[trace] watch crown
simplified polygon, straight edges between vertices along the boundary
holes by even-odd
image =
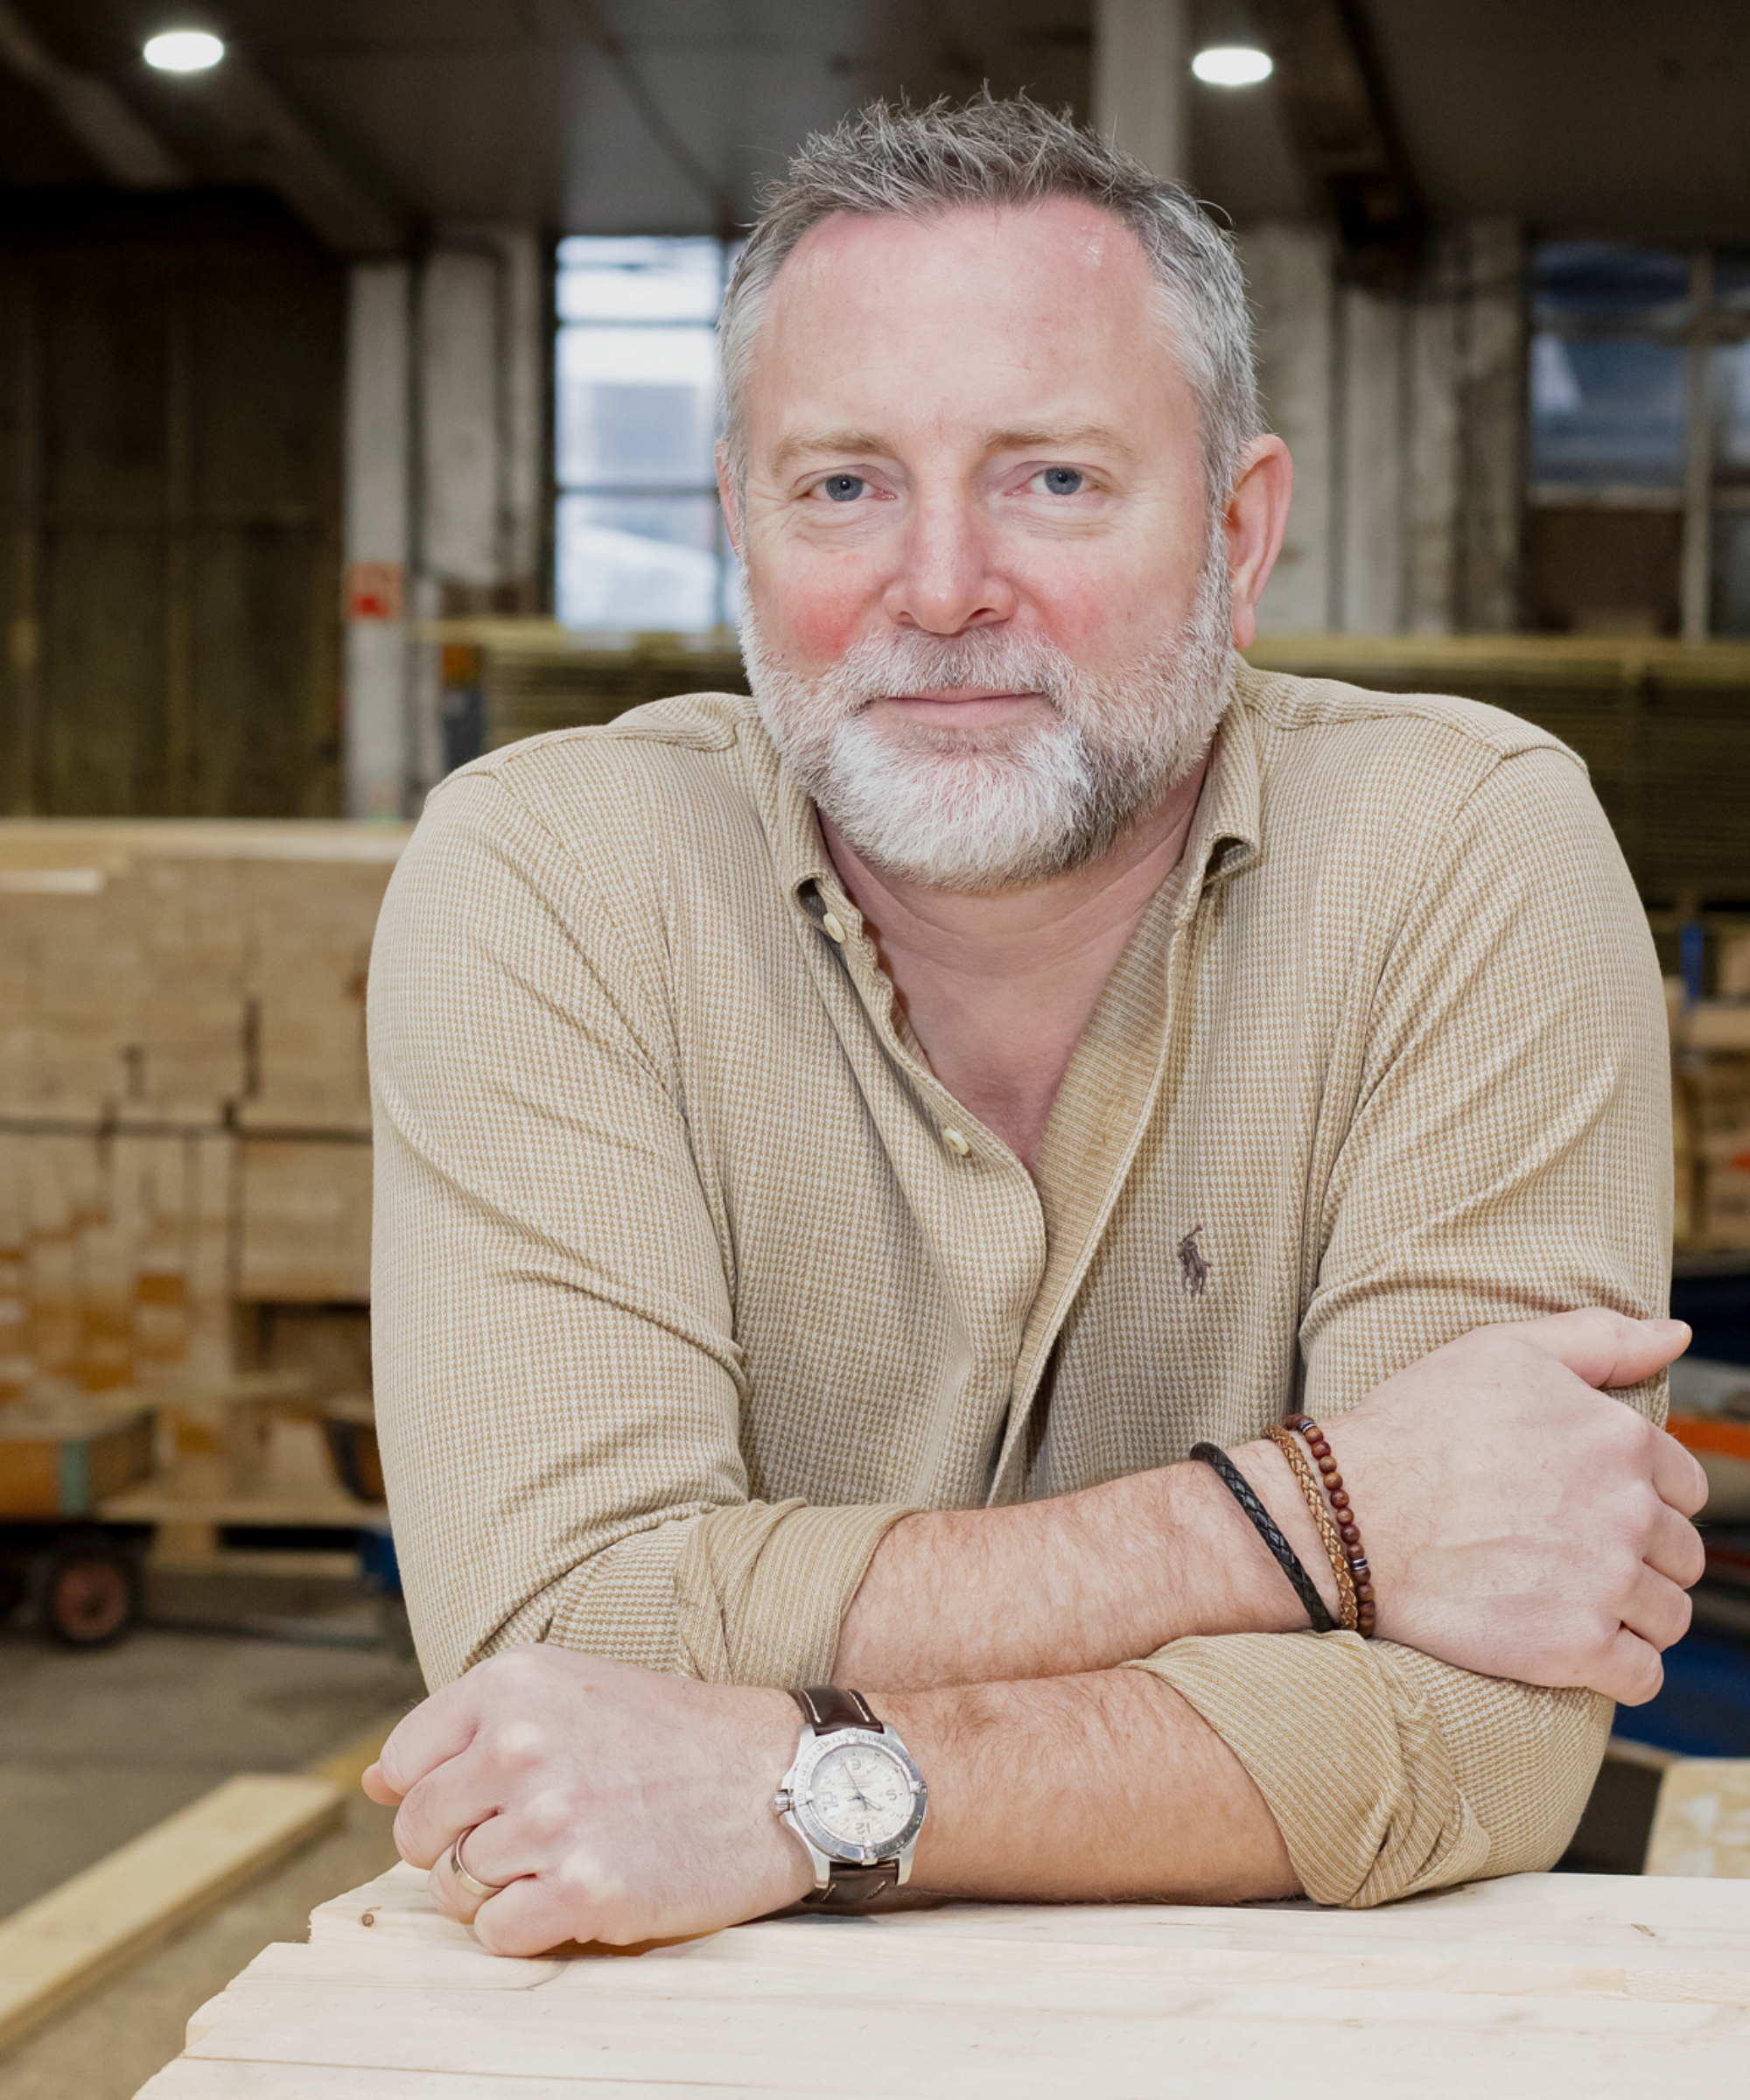
[[[780,1816],[788,1813],[792,1806],[792,1796],[789,1788],[780,1788],[774,1796],[773,1803],[774,1812]]]

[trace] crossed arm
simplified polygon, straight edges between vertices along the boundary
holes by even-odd
[[[393,1801],[404,1856],[430,1867],[465,1830],[470,1871],[505,1887],[474,1918],[487,1946],[524,1953],[573,1935],[627,1940],[730,1922],[799,1894],[808,1871],[770,1801],[797,1740],[788,1660],[751,1654],[746,1626],[780,1618],[767,1564],[831,1564],[794,1614],[830,1602],[786,1650],[850,1684],[900,1728],[932,1784],[917,1880],[964,1894],[1250,1896],[1303,1886],[1323,1900],[1365,1901],[1553,1858],[1608,1726],[1605,1698],[1649,1697],[1700,1564],[1698,1469],[1645,1418],[1593,1389],[1638,1382],[1676,1353],[1680,1331],[1592,1312],[1475,1333],[1348,1404],[1437,1338],[1544,1304],[1651,1298],[1662,1098],[1654,1005],[1619,979],[1636,907],[1627,888],[1576,927],[1532,893],[1562,827],[1533,800],[1512,826],[1486,810],[1454,836],[1399,947],[1416,956],[1372,995],[1369,1083],[1318,1208],[1319,1284],[1300,1323],[1307,1409],[1326,1423],[1361,1516],[1381,1602],[1380,1640],[1284,1638],[1301,1623],[1291,1591],[1211,1475],[1181,1465],[1023,1508],[925,1515],[739,1506],[728,1310],[706,1236],[687,1241],[690,1152],[651,1057],[575,956],[595,906],[556,871],[550,998],[508,969],[468,1030],[435,1028],[418,988],[479,968],[455,931],[372,990],[384,1095],[400,1088],[380,1168],[402,1208],[388,1216],[382,1325],[400,1334],[424,1407],[399,1455],[398,1509],[428,1553],[409,1578],[474,1599],[475,1616],[438,1666],[522,1639],[437,1693],[397,1730],[369,1787]],[[547,1319],[560,1354],[587,1366],[606,1419],[563,1474],[534,1436],[569,1396],[500,1387],[485,1431],[474,1362],[452,1363],[455,1301],[484,1327]],[[578,1223],[570,1165],[550,1189],[530,1168],[543,1116],[648,1181],[640,1201]],[[627,1486],[624,1452],[650,1451],[664,1422],[612,1410],[626,1385],[714,1434],[712,1466]],[[1265,1445],[1236,1454],[1311,1571],[1323,1557],[1281,1460]],[[492,889],[497,851],[468,863],[472,926],[528,916],[528,891]],[[482,1436],[518,1445],[491,1494],[452,1492],[461,1452]],[[1289,1810],[1310,1796],[1349,1848],[1333,1866]],[[469,1062],[479,1040],[516,1046],[516,1087]],[[843,1540],[877,1537],[853,1598],[844,1606]],[[673,1214],[674,1233],[631,1243],[627,1219]],[[584,1112],[612,1080],[615,1121],[599,1134]],[[528,1106],[524,1067],[569,1075]],[[656,1669],[569,1651],[616,1642]],[[473,1910],[439,1866],[436,1898],[459,1917]],[[1485,920],[1487,969],[1452,932]],[[1438,1142],[1406,1104],[1441,1102]],[[653,1355],[626,1381],[632,1329]],[[661,1506],[696,1522],[644,1523]],[[706,1544],[679,1564],[678,1533]]]
[[[1298,1601],[1212,1474],[1186,1464],[1021,1508],[916,1516],[887,1533],[844,1620],[836,1676],[864,1690],[913,1749],[931,1783],[931,1810],[914,1873],[920,1885],[962,1895],[1056,1900],[1150,1896],[1231,1900],[1290,1894],[1299,1885],[1275,1818],[1239,1757],[1179,1690],[1128,1660],[1195,1634],[1284,1634],[1305,1623]],[[1666,1433],[1594,1390],[1649,1377],[1684,1345],[1680,1325],[1590,1312],[1478,1332],[1390,1380],[1331,1432],[1368,1530],[1385,1637],[1480,1673],[1642,1700],[1658,1688],[1660,1650],[1683,1634],[1702,1551],[1689,1517],[1705,1495],[1699,1467]],[[672,1678],[556,1648],[529,1646],[487,1661],[403,1721],[365,1782],[375,1800],[401,1802],[396,1833],[404,1858],[431,1869],[435,1898],[498,1952],[530,1954],[569,1937],[626,1942],[718,1927],[795,1900],[812,1877],[770,1803],[797,1740],[796,1710],[784,1692]],[[1272,1446],[1258,1444],[1236,1455],[1312,1572],[1321,1564],[1315,1533]],[[441,1863],[465,1831],[470,1872],[504,1890],[482,1902],[466,1896]],[[1433,1508],[1416,1482],[1441,1480]]]

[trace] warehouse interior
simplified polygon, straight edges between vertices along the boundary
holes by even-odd
[[[1638,1872],[1663,1773],[1681,1757],[1750,1757],[1750,7],[1713,0],[0,0],[0,1821],[12,1836],[0,1861],[0,2096],[126,2096],[179,2048],[186,2018],[259,1948],[394,1857],[387,1815],[355,1796],[356,1773],[421,1688],[400,1606],[369,1395],[370,1130],[364,977],[382,890],[429,788],[480,752],[682,690],[741,690],[735,570],[714,494],[714,312],[760,186],[803,136],[874,97],[1026,94],[1098,125],[1233,228],[1256,316],[1266,416],[1294,455],[1296,507],[1251,661],[1264,667],[1492,701],[1556,732],[1585,757],[1645,903],[1668,984],[1677,1192],[1673,1306],[1697,1331],[1672,1401],[1712,1480],[1708,1574],[1659,1701],[1624,1717],[1572,1863]],[[52,1986],[10,1984],[8,1926],[242,1774],[301,1787],[250,1872]],[[1264,77],[1226,79],[1209,52],[1264,53]]]

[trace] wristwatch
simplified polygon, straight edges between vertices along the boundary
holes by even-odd
[[[774,1799],[774,1811],[804,1843],[816,1872],[816,1888],[802,1902],[817,1908],[848,1908],[907,1882],[927,1809],[928,1789],[921,1773],[896,1732],[878,1721],[860,1695],[831,1686],[809,1686],[793,1693],[805,1718],[797,1753]]]

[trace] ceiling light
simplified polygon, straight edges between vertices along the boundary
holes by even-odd
[[[219,38],[205,32],[194,30],[176,30],[153,36],[143,47],[146,62],[156,69],[172,73],[185,74],[206,70],[218,64],[224,55],[226,46]]]
[[[1192,69],[1197,79],[1208,84],[1234,88],[1255,84],[1269,77],[1274,69],[1272,60],[1265,52],[1250,46],[1227,46],[1208,48],[1197,53],[1192,60]]]

